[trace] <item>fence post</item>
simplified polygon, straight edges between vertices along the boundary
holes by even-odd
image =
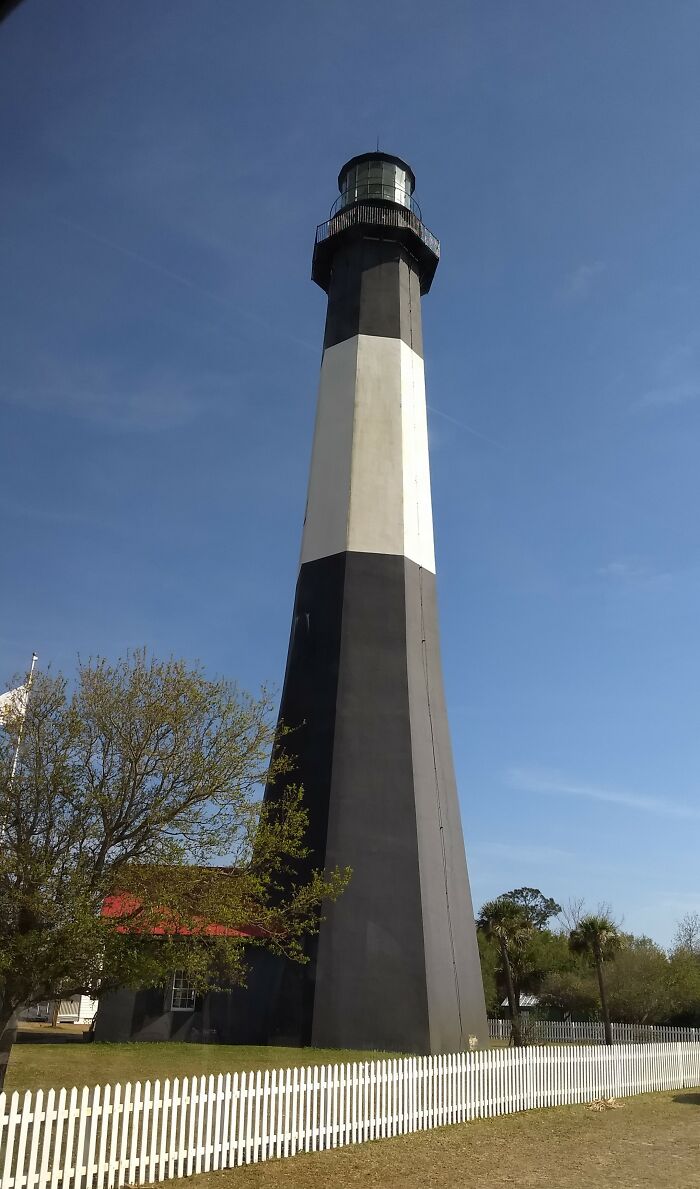
[[[673,1088],[683,1089],[684,1088],[683,1052],[682,1054],[682,1042],[676,1042],[674,1046],[676,1058],[676,1075],[677,1085]]]

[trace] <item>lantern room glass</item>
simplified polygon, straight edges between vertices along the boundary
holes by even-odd
[[[340,206],[344,207],[362,200],[382,200],[394,202],[410,208],[411,204],[411,178],[407,171],[395,163],[379,159],[368,159],[351,166],[342,176]]]

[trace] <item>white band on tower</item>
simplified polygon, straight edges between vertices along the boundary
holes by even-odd
[[[326,349],[322,363],[316,423],[300,564],[345,551],[404,556],[433,573],[435,568],[423,359],[401,339],[359,334]]]

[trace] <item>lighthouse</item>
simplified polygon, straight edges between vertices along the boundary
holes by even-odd
[[[264,961],[252,984],[268,1042],[423,1053],[449,1052],[468,1047],[470,1035],[487,1040],[483,991],[444,694],[440,653],[420,299],[429,292],[440,256],[439,242],[426,227],[414,198],[415,177],[407,162],[382,151],[355,156],[339,171],[339,197],[315,237],[311,277],[328,296],[318,401],[299,569],[279,719],[291,730],[282,743],[296,765],[292,778],[303,787],[309,821],[307,869],[350,867],[352,878],[338,901],[325,907],[319,933],[307,943],[308,962]]]

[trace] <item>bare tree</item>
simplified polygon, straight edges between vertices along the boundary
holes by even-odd
[[[561,926],[566,933],[570,933],[577,928],[579,923],[585,912],[585,901],[583,897],[570,897],[565,906],[561,908],[557,918]]]
[[[672,945],[672,952],[682,951],[700,957],[700,914],[696,911],[689,911],[678,922]]]

